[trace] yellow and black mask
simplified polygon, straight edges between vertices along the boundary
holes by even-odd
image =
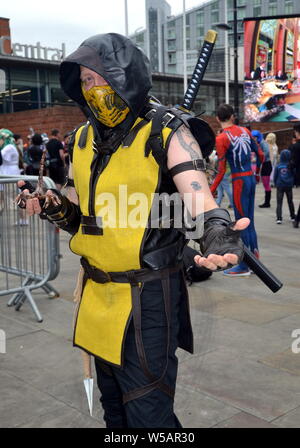
[[[108,84],[103,86],[95,86],[86,91],[82,86],[82,92],[84,97],[93,113],[98,120],[105,125],[109,127],[114,127],[118,125],[123,122],[129,112],[129,109],[127,105],[116,93]]]

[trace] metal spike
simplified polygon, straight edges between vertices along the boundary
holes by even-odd
[[[93,407],[93,382],[94,382],[93,378],[85,378],[83,382],[84,382],[84,385],[87,397],[89,409],[90,414],[92,417]]]

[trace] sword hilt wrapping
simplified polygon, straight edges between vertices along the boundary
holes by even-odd
[[[191,110],[196,97],[207,66],[217,37],[217,33],[213,30],[208,30],[204,39],[204,42],[199,55],[198,61],[194,70],[191,80],[189,84],[183,100],[182,107],[187,110]]]

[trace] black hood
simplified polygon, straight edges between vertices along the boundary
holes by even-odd
[[[81,106],[86,107],[86,102],[81,92],[80,75],[80,65],[84,66],[96,72],[104,78],[111,86],[115,91],[127,104],[134,116],[137,117],[146,102],[148,92],[152,86],[150,69],[148,60],[140,48],[139,48],[129,39],[121,35],[114,33],[94,35],[85,40],[76,51],[71,54],[61,63],[60,70],[60,80],[62,88],[67,95]]]

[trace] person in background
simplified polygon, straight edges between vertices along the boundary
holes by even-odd
[[[59,130],[53,129],[51,132],[51,137],[46,146],[48,152],[49,160],[49,177],[55,182],[57,190],[61,190],[63,184],[65,180],[65,165],[64,148],[62,143],[59,137]]]
[[[231,180],[230,176],[231,172],[229,164],[227,162],[226,167],[226,171],[224,176],[217,189],[217,195],[216,202],[219,208],[221,204],[224,196],[224,192],[226,192],[229,201],[229,205],[228,208],[233,208],[233,200],[232,191]]]
[[[244,243],[255,255],[258,259],[259,255],[257,237],[254,224],[254,211],[255,189],[256,184],[254,176],[251,169],[251,152],[257,153],[257,162],[258,168],[263,160],[264,156],[261,150],[257,146],[248,129],[244,127],[237,126],[235,122],[234,109],[228,104],[222,104],[218,107],[217,114],[217,119],[222,128],[222,132],[216,136],[216,149],[218,157],[218,173],[213,183],[210,188],[213,195],[226,172],[226,161],[229,165],[231,170],[234,211],[236,220],[245,217],[250,218],[250,224],[242,233],[242,239]],[[242,261],[237,266],[224,270],[224,275],[235,277],[250,276],[250,271],[247,265]]]
[[[33,135],[31,139],[32,143],[31,145],[26,152],[26,175],[31,175],[38,176],[39,172],[40,164],[43,153],[44,146],[42,136],[37,133]],[[44,170],[44,174],[46,174],[45,172]]]
[[[0,175],[20,175],[19,162],[19,155],[12,132],[10,130],[2,128],[0,131],[0,149],[1,153],[0,168]]]
[[[266,71],[266,62],[264,61],[255,69],[253,77],[254,80],[262,80],[260,79],[264,78]]]
[[[20,134],[13,134],[13,137],[15,141],[16,148],[18,152],[19,156],[19,163],[20,173],[23,174],[24,174],[24,168],[23,149],[23,141]]]
[[[268,143],[269,147],[270,155],[270,159],[272,166],[272,171],[270,176],[270,180],[271,186],[274,186],[274,170],[279,158],[278,155],[278,147],[276,143],[276,134],[272,133],[268,133],[265,140]]]
[[[69,132],[64,135],[63,142],[62,141],[64,148],[64,158],[66,170],[66,175],[67,175],[69,168],[69,162],[70,164],[69,155],[69,146],[70,140],[72,133],[73,132]]]
[[[265,192],[265,199],[263,204],[259,205],[260,208],[270,208],[271,194],[270,178],[272,170],[272,165],[270,159],[270,155],[269,146],[267,142],[263,139],[263,135],[257,130],[252,130],[252,136],[255,140],[262,150],[264,154],[264,161],[261,168],[261,177]]]
[[[19,155],[13,135],[13,134],[10,130],[2,128],[0,131],[0,175],[20,175],[19,160]],[[4,207],[4,194],[3,185],[0,185],[0,214]],[[27,223],[26,218],[23,223],[24,210],[19,212],[20,220],[15,224],[26,225]]]
[[[293,200],[293,192],[292,190],[294,182],[294,175],[290,165],[291,154],[289,150],[286,149],[280,152],[280,162],[275,166],[274,173],[274,183],[276,187],[277,191],[277,207],[276,211],[277,217],[277,224],[282,224],[282,206],[284,194],[286,194],[287,199],[289,208],[290,217],[293,222],[295,219],[295,212]]]
[[[296,187],[300,186],[300,124],[298,124],[294,126],[294,131],[296,142],[289,147],[289,149],[291,152],[291,169],[293,169],[295,173],[294,184]]]

